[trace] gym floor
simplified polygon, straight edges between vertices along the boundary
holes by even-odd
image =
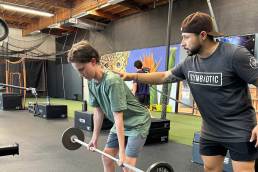
[[[101,158],[99,154],[90,152],[84,149],[83,147],[75,151],[68,151],[62,146],[61,139],[63,131],[69,127],[73,127],[73,119],[70,118],[66,120],[47,120],[39,117],[35,117],[26,110],[22,111],[0,111],[0,146],[6,146],[16,142],[19,143],[20,155],[0,157],[1,172],[12,172],[16,171],[23,172],[69,172],[74,171],[78,172],[83,171],[90,171],[99,172],[103,171],[101,162]],[[203,168],[198,165],[191,163],[191,159],[192,147],[187,145],[179,144],[172,141],[168,143],[145,146],[143,152],[140,157],[137,166],[139,168],[145,170],[153,163],[157,161],[166,161],[170,163],[176,172],[201,172]],[[99,149],[103,148],[108,133],[103,130],[99,142]],[[89,141],[91,133],[85,132],[87,142]]]

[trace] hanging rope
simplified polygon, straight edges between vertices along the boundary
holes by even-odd
[[[64,99],[66,98],[65,83],[64,78],[64,72],[63,67],[64,69],[63,64],[63,57],[61,57],[61,64],[62,78],[62,87],[63,91]],[[62,51],[64,51],[68,36],[68,35],[67,33],[62,49]]]

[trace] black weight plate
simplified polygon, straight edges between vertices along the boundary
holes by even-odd
[[[62,138],[62,142],[64,147],[69,150],[75,150],[81,147],[81,144],[72,141],[72,138],[77,138],[79,140],[84,141],[84,134],[81,129],[75,128],[69,128],[63,133]]]
[[[148,168],[147,172],[174,172],[174,171],[171,165],[165,162],[157,162],[153,164]]]

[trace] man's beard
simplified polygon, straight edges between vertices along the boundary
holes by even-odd
[[[187,49],[187,53],[190,57],[191,56],[195,55],[199,53],[201,49],[201,45],[199,44],[198,46],[190,50],[191,49]]]

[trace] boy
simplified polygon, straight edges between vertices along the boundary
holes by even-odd
[[[103,69],[100,65],[100,57],[97,51],[86,41],[81,41],[73,46],[69,52],[68,56],[68,60],[72,65],[82,76],[88,80],[89,96],[89,103],[94,109],[94,129],[92,137],[89,143],[90,147],[97,147],[97,143],[104,115],[115,124],[110,131],[106,145],[103,151],[115,157],[119,153],[120,166],[124,162],[135,167],[137,160],[137,158],[146,140],[151,122],[151,118],[148,110],[138,102],[124,82],[118,75],[110,71]],[[102,156],[102,160],[104,168],[104,172],[115,172],[115,163],[109,158]],[[129,169],[123,168],[124,172],[129,172]],[[125,146],[125,135],[127,139],[126,149]]]

